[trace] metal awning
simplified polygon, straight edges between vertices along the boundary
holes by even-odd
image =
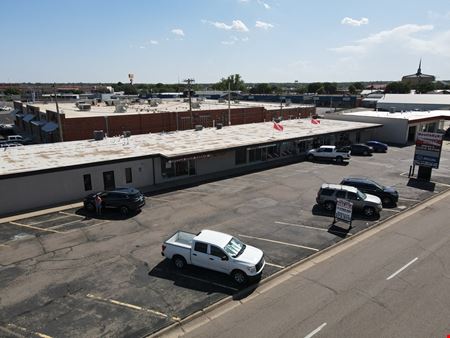
[[[49,121],[51,122],[46,123],[42,128],[42,131],[47,132],[52,132],[56,130],[57,128],[58,130],[58,125],[56,123]]]
[[[35,115],[31,114],[28,114],[23,117],[23,121],[28,122],[29,122],[35,118]]]

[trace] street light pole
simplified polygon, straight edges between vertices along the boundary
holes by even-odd
[[[63,134],[61,121],[60,114],[59,106],[58,104],[56,90],[56,86],[54,83],[54,91],[55,101],[57,113],[58,124],[59,134],[60,142],[63,142]]]
[[[189,78],[187,79],[182,82],[186,82],[188,87],[188,91],[189,109],[191,121],[191,126],[192,130],[194,128],[194,124],[192,110],[191,92],[191,83],[194,82],[194,79],[191,79]]]
[[[228,124],[230,127],[231,123],[231,116],[230,101],[231,97],[230,96],[230,80],[229,78],[228,85]]]

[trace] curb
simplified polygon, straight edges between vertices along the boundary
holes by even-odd
[[[142,338],[146,337],[151,338],[161,337],[166,334],[175,333],[183,334],[188,333],[183,328],[183,326],[203,316],[207,317],[207,314],[212,312],[212,311],[237,299],[242,299],[244,295],[249,294],[253,291],[262,286],[282,276],[303,265],[328,252],[354,240],[359,239],[362,235],[374,230],[375,228],[379,228],[380,231],[389,226],[388,222],[395,220],[397,218],[403,219],[410,216],[412,212],[419,208],[423,209],[432,201],[439,198],[440,199],[444,198],[448,195],[450,195],[450,187],[441,192],[424,200],[419,204],[405,209],[403,213],[393,214],[384,220],[358,232],[351,237],[347,237],[340,241],[295,263],[292,264],[262,280],[257,284],[249,286],[237,292],[236,294],[228,296],[213,304],[186,317],[181,320],[166,327],[156,332],[141,336]],[[241,304],[243,303],[239,300],[238,300]]]

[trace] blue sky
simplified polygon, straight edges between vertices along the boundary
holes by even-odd
[[[365,1],[241,0],[132,0],[126,1],[106,0],[0,0],[0,14],[1,49],[0,56],[0,82],[127,82],[127,73],[134,73],[136,83],[173,83],[191,76],[198,83],[215,82],[231,74],[239,73],[246,82],[287,82],[400,80],[402,75],[414,73],[417,69],[419,59],[423,58],[422,71],[444,81],[450,78],[450,1],[431,0],[427,1]]]

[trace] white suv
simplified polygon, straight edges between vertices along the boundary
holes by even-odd
[[[333,211],[336,206],[336,202],[337,198],[345,199],[353,203],[353,210],[357,209],[362,210],[363,214],[368,217],[371,217],[380,213],[382,209],[382,203],[380,198],[376,196],[364,193],[354,187],[350,186],[334,184],[322,184],[316,198],[316,202],[328,211]]]

